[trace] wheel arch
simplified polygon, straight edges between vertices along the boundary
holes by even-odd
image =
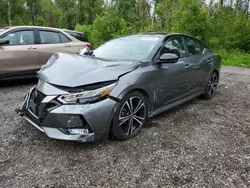
[[[216,69],[214,69],[213,72],[215,72],[217,75],[219,79],[219,77],[220,75],[218,70]]]
[[[204,87],[205,89],[206,85],[208,82],[211,74],[214,72],[217,74],[218,78],[219,81],[220,75],[220,71],[217,69],[215,68],[211,70],[208,76],[205,81],[207,82],[204,83]]]
[[[147,120],[148,116],[148,112],[149,108],[148,107],[149,103],[148,101],[150,97],[150,96],[147,90],[141,87],[132,87],[128,89],[126,88],[118,97],[120,98],[117,98],[118,100],[117,104],[114,111],[110,124],[107,130],[108,134],[109,132],[109,137],[112,136],[114,136],[116,139],[117,137],[113,135],[115,133],[112,133],[114,126],[114,121],[113,121],[115,116],[114,116],[117,112],[119,113],[120,108],[124,103],[122,102],[128,99],[123,97],[127,97],[125,96],[129,95],[129,97],[134,97],[132,96],[137,95],[139,94],[143,96],[146,103],[145,105],[146,107],[145,116]]]
[[[119,99],[122,99],[124,96],[133,91],[137,91],[141,93],[145,96],[147,100],[150,100],[151,96],[150,95],[150,91],[146,88],[142,86],[134,85],[132,86],[131,86],[123,90],[118,96]]]

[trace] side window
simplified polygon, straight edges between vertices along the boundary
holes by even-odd
[[[89,42],[87,38],[84,34],[80,34],[79,32],[79,37],[81,40],[81,41],[85,42]]]
[[[9,40],[9,45],[29,45],[34,44],[34,35],[33,31],[29,30],[25,31],[19,31],[11,33],[10,33],[1,39],[4,39]]]
[[[199,45],[200,53],[201,54],[203,54],[205,49],[204,45],[200,42],[198,41],[197,40],[198,47]]]
[[[186,56],[186,53],[183,41],[181,37],[176,37],[174,38],[173,38],[167,41],[163,48],[162,49],[160,53],[160,55],[164,54],[165,53],[173,53],[177,55],[178,57],[182,58]]]
[[[186,39],[186,43],[189,53],[189,55],[199,55],[203,53],[204,49],[203,45],[199,42],[196,40],[192,38],[187,37]]]
[[[76,33],[75,35],[74,33],[74,37],[81,41],[84,41],[84,39],[80,34]]]
[[[89,42],[86,36],[83,34],[75,32],[66,32],[68,33],[75,38],[81,41],[85,42]]]
[[[60,33],[61,44],[62,43],[66,43],[71,42],[71,40],[67,38],[64,34]]]
[[[60,37],[58,32],[48,31],[39,31],[40,38],[41,40],[41,44],[53,44],[60,43]]]
[[[77,33],[70,33],[72,36],[81,41],[83,41],[82,37]]]

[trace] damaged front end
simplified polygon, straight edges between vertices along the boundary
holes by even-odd
[[[92,92],[72,93],[42,81],[39,81],[37,86],[33,87],[27,94],[23,103],[16,111],[20,115],[27,121],[39,130],[45,133],[48,137],[56,139],[77,141],[82,142],[87,142],[105,139],[109,136],[109,130],[113,114],[114,108],[117,102],[107,97],[110,87],[115,84],[111,84],[101,89],[92,90]],[[97,99],[97,97],[101,97],[102,99]],[[90,95],[95,95],[94,97]]]

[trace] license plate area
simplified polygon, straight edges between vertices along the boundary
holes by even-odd
[[[88,135],[89,134],[89,130],[87,129],[68,129],[69,133],[74,134],[84,135]]]

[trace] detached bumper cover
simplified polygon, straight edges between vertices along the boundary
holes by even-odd
[[[36,88],[32,88],[28,94],[27,94],[23,103],[16,111],[20,115],[27,121],[32,125],[45,134],[49,137],[55,139],[76,141],[83,142],[88,142],[95,141],[108,138],[112,119],[117,102],[113,100],[108,98],[99,102],[91,104],[79,105],[62,105],[52,106],[52,108],[47,108],[51,106],[50,103],[52,100],[53,104],[57,96],[50,95],[45,97],[41,102],[39,108],[39,115],[34,114],[30,108],[29,104],[32,103],[30,99],[32,91],[36,90]],[[68,130],[73,128],[85,129],[89,130],[87,134],[71,134]]]
[[[63,133],[58,129],[57,128],[41,127],[39,126],[34,122],[26,116],[23,116],[25,120],[29,122],[32,125],[42,132],[44,133],[49,137],[54,139],[67,140],[75,141],[86,142],[90,142],[95,140],[94,137],[94,133],[91,133],[87,135],[67,135]]]

